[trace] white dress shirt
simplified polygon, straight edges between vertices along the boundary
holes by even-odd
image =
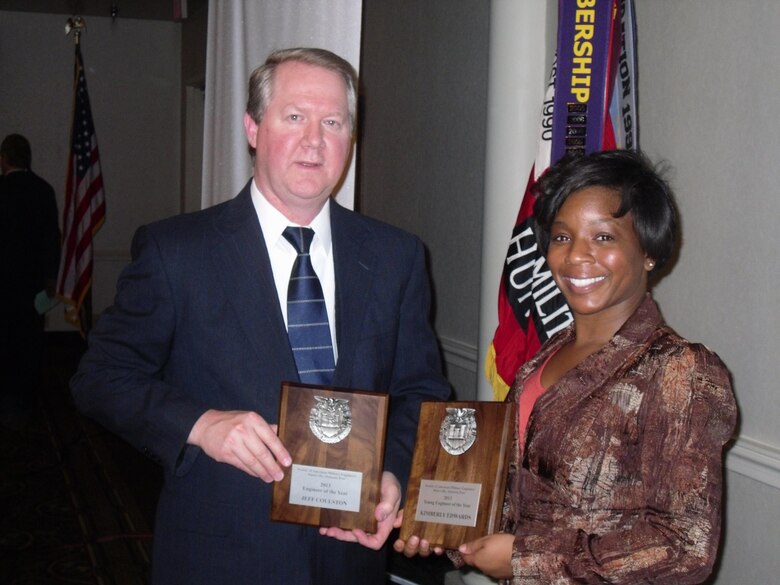
[[[290,221],[283,214],[270,204],[257,187],[254,178],[251,185],[252,201],[261,226],[270,260],[282,314],[287,328],[287,292],[291,271],[297,255],[295,248],[283,237],[283,232],[288,226],[311,227],[315,232],[310,251],[311,262],[322,286],[328,316],[335,361],[339,358],[336,340],[335,307],[335,272],[333,259],[330,217],[330,199],[328,199],[320,212],[308,226],[300,226]]]

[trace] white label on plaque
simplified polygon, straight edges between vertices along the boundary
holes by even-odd
[[[362,484],[362,473],[360,472],[293,464],[291,478],[289,503],[314,507],[356,512],[360,511],[360,500]]]
[[[460,482],[449,482],[423,479],[421,482],[415,519],[417,521],[466,526],[472,527],[476,526],[481,488],[481,484]]]

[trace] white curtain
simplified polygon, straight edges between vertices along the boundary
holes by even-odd
[[[277,49],[302,46],[328,49],[346,59],[359,71],[362,0],[210,0],[209,5],[204,127],[202,208],[233,198],[251,176],[251,162],[242,123],[247,97],[247,81],[252,70],[263,62],[269,53]],[[339,203],[352,209],[354,204],[354,156],[349,172],[338,194]]]

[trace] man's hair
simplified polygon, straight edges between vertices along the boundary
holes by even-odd
[[[29,141],[23,136],[19,134],[10,134],[5,137],[0,146],[0,152],[7,166],[22,169],[29,169],[31,165],[31,149]]]
[[[356,126],[357,104],[357,75],[354,69],[346,60],[327,50],[316,48],[290,48],[276,51],[270,54],[263,65],[256,68],[252,73],[249,80],[248,97],[246,111],[256,123],[260,123],[273,96],[273,89],[274,73],[279,65],[286,62],[298,62],[327,69],[341,76],[346,85],[350,127],[354,131]]]
[[[538,199],[534,205],[535,231],[538,243],[546,255],[549,244],[551,227],[556,215],[570,195],[578,191],[590,187],[603,187],[614,191],[620,198],[620,206],[614,215],[619,218],[630,212],[638,239],[644,251],[656,263],[651,273],[656,273],[670,258],[674,252],[677,233],[677,213],[672,191],[668,183],[642,153],[628,150],[610,150],[585,155],[564,157],[547,171],[533,189]]]

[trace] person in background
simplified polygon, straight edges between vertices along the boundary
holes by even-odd
[[[563,159],[540,179],[534,211],[539,245],[546,251],[547,263],[572,312],[574,324],[549,340],[533,359],[520,368],[507,400],[515,401],[519,410],[501,532],[462,545],[449,553],[458,565],[469,565],[502,582],[527,585],[588,583],[685,585],[701,583],[710,575],[717,555],[720,534],[723,490],[723,449],[735,431],[737,410],[728,372],[721,360],[704,346],[685,340],[665,323],[648,289],[648,280],[666,264],[674,251],[677,216],[670,188],[641,153],[619,150]],[[408,555],[431,553],[430,544],[412,536],[408,542],[396,541],[394,547]]]
[[[116,432],[164,467],[164,482],[154,527],[153,582],[161,584],[385,584],[385,544],[389,532],[400,523],[399,508],[409,469],[421,400],[446,400],[451,390],[441,371],[437,342],[429,321],[430,294],[422,242],[413,235],[340,207],[330,196],[345,171],[355,135],[357,76],[345,60],[325,50],[300,48],[275,52],[251,75],[244,126],[254,165],[253,177],[233,200],[203,211],[171,218],[139,229],[132,244],[132,261],[120,278],[114,305],[105,311],[90,334],[88,349],[72,382],[72,392],[79,409]],[[382,392],[391,398],[376,534],[270,521],[272,483],[289,474],[290,454],[276,435],[281,381],[299,381]],[[297,286],[290,276],[297,263],[310,261],[314,271],[303,278],[319,282],[325,341],[307,348],[293,338],[299,322],[288,307],[288,290]],[[299,236],[312,240],[309,252],[297,250]]]
[[[50,297],[54,297],[60,252],[60,234],[55,193],[51,185],[31,170],[32,153],[29,141],[21,134],[8,134],[0,145],[0,168],[2,175],[0,182],[0,272],[3,276],[3,301],[0,305],[0,393],[2,397],[1,415],[3,423],[12,426],[24,425],[34,403],[39,382],[44,344],[44,317],[35,309],[35,296],[43,291]]]

